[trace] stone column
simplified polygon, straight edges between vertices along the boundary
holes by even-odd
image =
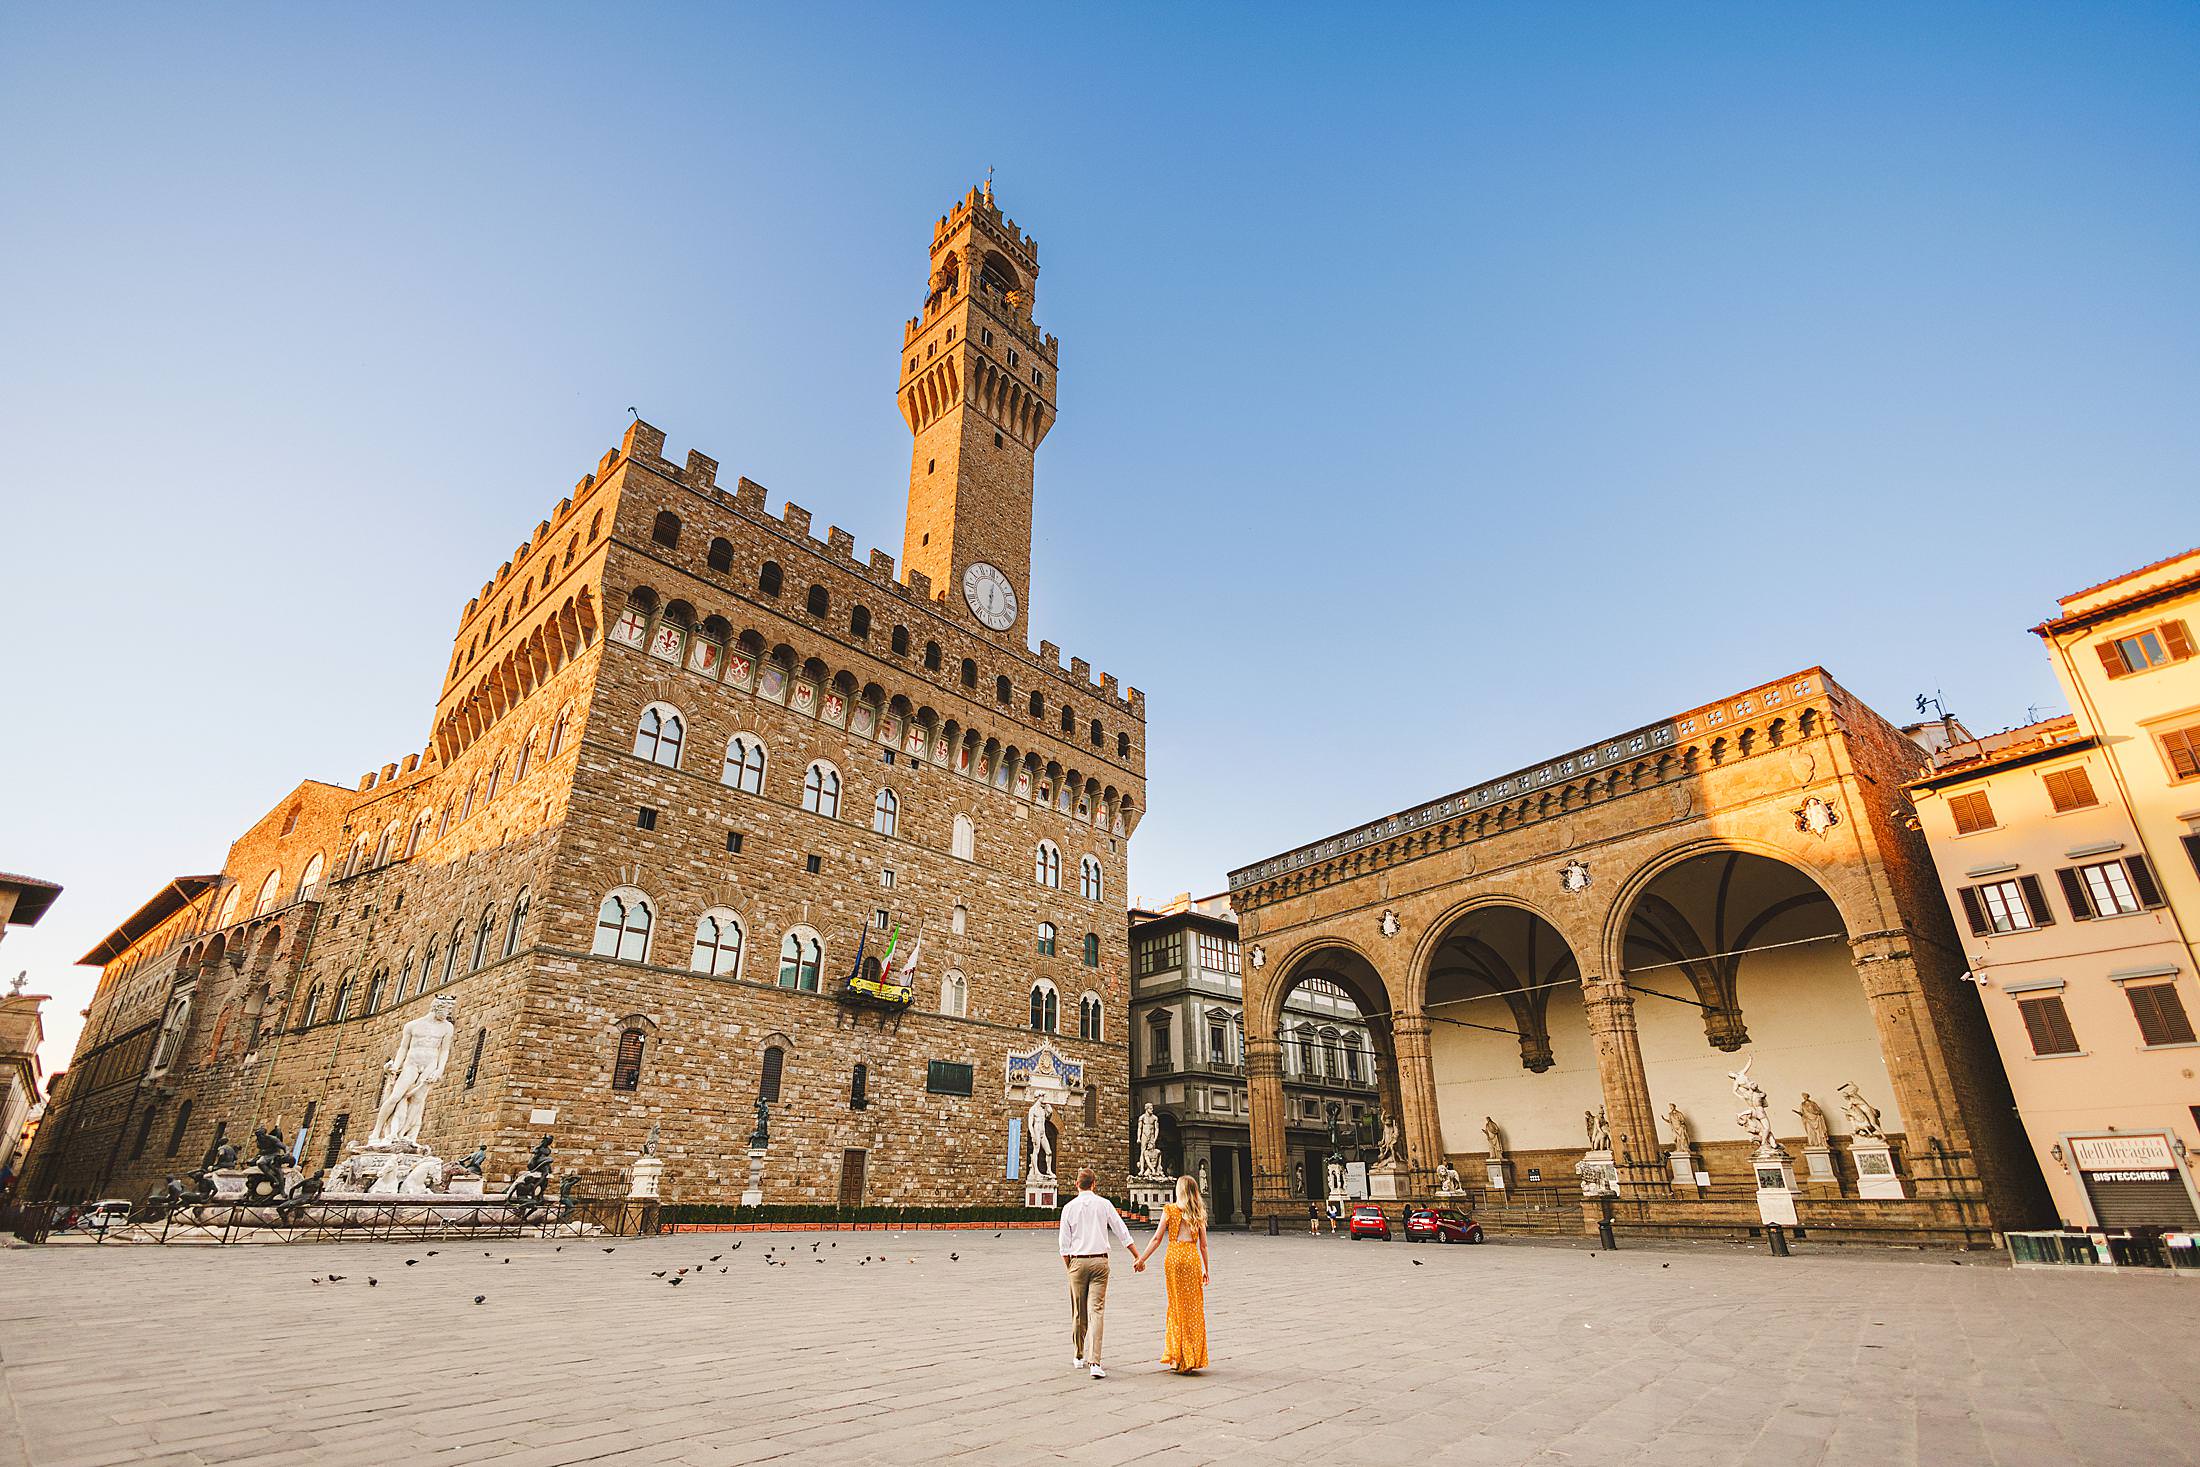
[[[1246,1075],[1251,1110],[1250,1133],[1254,1203],[1251,1214],[1254,1221],[1272,1213],[1289,1217],[1292,1204],[1287,1128],[1288,1120],[1283,1082],[1282,1043],[1274,1036],[1248,1032],[1246,1043]]]
[[[1393,1047],[1396,1055],[1401,1111],[1400,1125],[1412,1190],[1417,1196],[1435,1192],[1437,1185],[1437,1167],[1444,1157],[1431,1054],[1431,1022],[1425,1015],[1398,1015],[1393,1022]]]
[[[1856,971],[1873,1019],[1885,1068],[1894,1090],[1891,1100],[1899,1118],[1889,1117],[1886,1129],[1903,1133],[1903,1157],[1921,1196],[1947,1196],[1953,1189],[1938,1175],[1942,1168],[1921,1164],[1936,1139],[1949,1149],[1969,1151],[1973,1144],[1948,1079],[1947,1058],[1931,1020],[1920,978],[1904,932],[1879,932],[1850,940]],[[1975,1157],[1966,1170],[1979,1171]]]
[[[1643,1062],[1631,994],[1620,979],[1607,980],[1584,974],[1582,984],[1584,1010],[1594,1044],[1604,1105],[1611,1133],[1613,1152],[1623,1196],[1672,1196],[1671,1175],[1659,1157],[1660,1144]]]

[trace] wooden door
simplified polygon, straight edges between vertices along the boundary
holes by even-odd
[[[867,1153],[861,1149],[845,1149],[843,1153],[838,1206],[845,1209],[861,1208],[864,1199]]]

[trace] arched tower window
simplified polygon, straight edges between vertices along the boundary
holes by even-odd
[[[729,741],[722,770],[722,783],[743,792],[762,794],[766,769],[766,751],[762,740],[756,735],[743,733],[734,735]]]
[[[780,987],[806,992],[819,991],[822,962],[822,941],[815,931],[806,927],[797,927],[789,930],[783,939],[778,983]]]
[[[1032,986],[1030,997],[1030,1028],[1035,1031],[1050,1034],[1059,1031],[1059,999],[1057,991],[1051,983],[1042,980]]]
[[[678,768],[684,725],[681,715],[667,704],[653,703],[644,708],[638,724],[632,752],[638,757],[668,768]]]
[[[898,798],[890,788],[881,788],[875,798],[872,828],[874,832],[891,837],[897,835],[898,819]]]
[[[806,773],[803,792],[803,809],[828,818],[837,818],[841,792],[841,777],[834,767],[822,760],[811,764]]]
[[[648,899],[639,892],[623,888],[607,895],[600,906],[598,923],[592,953],[640,963],[646,961],[653,919],[653,913]]]
[[[653,518],[652,539],[656,544],[669,549],[677,547],[682,526],[679,517],[670,511],[661,511]]]
[[[691,956],[691,971],[717,976],[738,977],[744,937],[743,929],[737,916],[729,910],[715,907],[698,919]]]

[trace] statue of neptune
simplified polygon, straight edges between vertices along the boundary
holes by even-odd
[[[401,1030],[395,1053],[384,1069],[395,1077],[377,1113],[374,1129],[365,1145],[375,1149],[416,1148],[428,1089],[444,1075],[451,1051],[454,1028],[449,1016],[455,1007],[455,997],[444,993],[433,1001],[429,1013],[409,1021]]]

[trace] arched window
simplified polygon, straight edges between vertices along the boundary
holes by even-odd
[[[356,974],[346,974],[341,980],[336,988],[327,1019],[330,1023],[341,1022],[348,1018]]]
[[[1039,922],[1037,929],[1037,950],[1040,956],[1055,956],[1057,952],[1057,928],[1050,922]]]
[[[454,978],[464,945],[465,931],[463,920],[456,922],[449,936],[439,981],[443,984],[449,984]]]
[[[760,1098],[768,1103],[777,1103],[781,1096],[784,1067],[784,1050],[780,1045],[767,1046],[762,1055],[759,1092]]]
[[[500,755],[493,764],[487,778],[483,800],[484,806],[493,801],[497,794],[502,783],[504,767],[503,757]]]
[[[961,661],[960,672],[960,683],[966,688],[974,689],[977,685],[978,672],[976,661],[966,658]]]
[[[514,769],[513,782],[517,784],[525,779],[531,766],[538,730],[530,729],[521,746]]]
[[[891,837],[896,835],[898,822],[898,798],[890,788],[881,788],[875,798],[872,826],[873,832]]]
[[[1313,1077],[1318,1073],[1316,1059],[1316,1033],[1310,1025],[1302,1025],[1298,1031],[1299,1066],[1302,1076]]]
[[[1084,936],[1082,944],[1082,955],[1083,965],[1089,968],[1097,968],[1100,963],[1100,939],[1097,933],[1088,932]]]
[[[744,937],[743,929],[736,915],[727,909],[713,908],[698,919],[691,956],[691,971],[708,975],[738,977]]]
[[[759,569],[758,587],[762,594],[776,598],[780,593],[783,583],[783,574],[778,564],[771,561],[765,561]]]
[[[599,536],[603,511],[599,509],[592,518],[590,524],[587,535],[588,542],[592,544]]]
[[[502,956],[509,957],[515,954],[519,947],[524,921],[527,915],[531,897],[528,887],[522,887],[515,898],[512,909],[507,921]]]
[[[1101,1001],[1096,995],[1087,993],[1079,1000],[1079,1035],[1082,1039],[1098,1041],[1103,1039],[1103,1009]]]
[[[374,973],[367,992],[365,1006],[362,1013],[370,1015],[381,1010],[388,998],[389,972],[387,968],[378,968]]]
[[[1100,901],[1103,895],[1103,885],[1101,865],[1095,856],[1088,854],[1079,859],[1079,889],[1081,897],[1089,901]]]
[[[428,841],[433,818],[432,811],[423,810],[415,819],[410,831],[405,848],[405,856],[409,859],[416,855],[421,847]]]
[[[227,891],[216,922],[216,927],[226,927],[234,921],[241,901],[241,886],[232,883]],[[367,837],[361,836],[355,850],[363,861]]]
[[[959,859],[974,860],[974,826],[968,815],[957,813],[953,821],[951,844],[951,854]]]
[[[307,992],[296,1021],[295,1029],[302,1030],[311,1026],[316,1020],[320,1004],[321,986],[316,983]]]
[[[1049,1034],[1058,1032],[1059,1022],[1059,1000],[1057,992],[1052,984],[1042,980],[1032,987],[1030,997],[1030,1028],[1035,1031]]]
[[[470,818],[474,810],[478,791],[478,779],[470,781],[464,794],[460,811],[459,818],[461,823]]]
[[[1035,882],[1044,887],[1058,889],[1061,881],[1061,859],[1059,849],[1049,840],[1042,840],[1035,849]]]
[[[797,927],[789,930],[783,939],[778,983],[780,987],[814,993],[819,990],[822,961],[822,942],[815,930],[805,927]]]
[[[496,906],[492,903],[484,907],[477,925],[471,965],[469,971],[478,970],[488,962],[491,949],[491,944],[496,928]]]
[[[966,1017],[968,996],[966,980],[959,971],[949,970],[942,976],[940,994],[939,1012],[944,1016]]]
[[[644,709],[637,727],[633,750],[636,756],[668,768],[677,768],[684,727],[680,713],[663,703],[652,703]]]
[[[427,942],[423,959],[418,972],[416,992],[425,993],[431,984],[436,966],[439,949],[439,939],[432,935]]]
[[[731,571],[733,559],[733,548],[729,541],[722,537],[713,539],[708,549],[706,558],[708,566],[712,571],[723,573]]]
[[[386,865],[396,856],[398,845],[399,822],[393,820],[382,829],[377,840],[372,864],[376,869]]]
[[[941,649],[936,642],[928,641],[925,647],[923,659],[923,664],[926,669],[932,671],[940,670],[942,663]]]
[[[1075,728],[1075,716],[1071,705],[1064,704],[1061,710],[1060,721],[1060,728],[1063,733],[1073,733]]]
[[[1093,748],[1104,748],[1104,735],[1101,723],[1097,720],[1091,720],[1089,727],[1089,742]]]
[[[871,615],[867,609],[860,604],[853,607],[850,617],[849,630],[851,635],[858,639],[867,639],[871,628]]]
[[[744,733],[733,736],[729,741],[722,769],[722,783],[743,792],[762,794],[766,768],[766,754],[763,742],[757,735]]]
[[[1037,718],[1043,716],[1044,708],[1044,702],[1042,694],[1035,689],[1030,695],[1028,704],[1030,717]]]
[[[637,962],[646,961],[654,913],[646,897],[630,888],[622,888],[607,895],[601,906],[592,953]]]
[[[1012,687],[1010,679],[1003,675],[996,678],[996,702],[1004,706],[1008,705],[1012,700]]]
[[[1338,1032],[1333,1029],[1324,1029],[1321,1035],[1326,1075],[1331,1079],[1342,1079],[1341,1051]]]
[[[179,1107],[165,1151],[165,1156],[174,1157],[178,1154],[187,1131],[188,1124],[193,1108],[193,1101],[187,1097]]]
[[[1347,1079],[1357,1082],[1361,1077],[1361,1066],[1362,1054],[1357,1034],[1346,1033],[1343,1038],[1343,1052]]]
[[[626,1028],[620,1033],[614,1060],[611,1088],[615,1091],[631,1093],[638,1089],[646,1040],[644,1032],[638,1028]]]
[[[807,594],[806,601],[806,609],[811,615],[822,618],[829,614],[829,593],[820,585],[813,585]]]
[[[851,1109],[860,1110],[866,1109],[868,1104],[868,1076],[867,1063],[858,1062],[853,1065],[851,1075],[849,1104]]]
[[[652,538],[655,543],[668,549],[677,547],[681,530],[681,521],[677,515],[669,511],[659,511],[653,520]]]
[[[253,913],[255,917],[262,915],[273,909],[279,899],[282,875],[280,868],[276,868],[268,873],[262,884],[255,902]]]
[[[962,935],[966,932],[967,924],[967,907],[962,901],[956,901],[951,910],[951,931],[957,935]]]
[[[147,1073],[156,1076],[170,1067],[180,1050],[189,1026],[194,989],[185,988],[171,996],[154,1047]]]
[[[1119,733],[1117,740],[1117,757],[1122,758],[1128,758],[1130,754],[1130,740],[1127,733]]]
[[[909,653],[910,636],[906,626],[896,625],[893,629],[890,640],[891,651],[896,655],[905,656]]]
[[[325,867],[324,858],[317,852],[308,862],[301,876],[297,895],[300,900],[308,899],[316,895]]]
[[[802,806],[804,810],[829,818],[837,818],[841,791],[841,777],[834,767],[822,760],[811,764],[806,773],[803,791]]]
[[[561,708],[554,722],[547,751],[547,757],[555,757],[562,752],[569,732],[572,713],[572,707],[569,703]]]
[[[436,834],[438,839],[448,833],[454,822],[454,813],[456,806],[455,798],[447,799],[442,811]]]

